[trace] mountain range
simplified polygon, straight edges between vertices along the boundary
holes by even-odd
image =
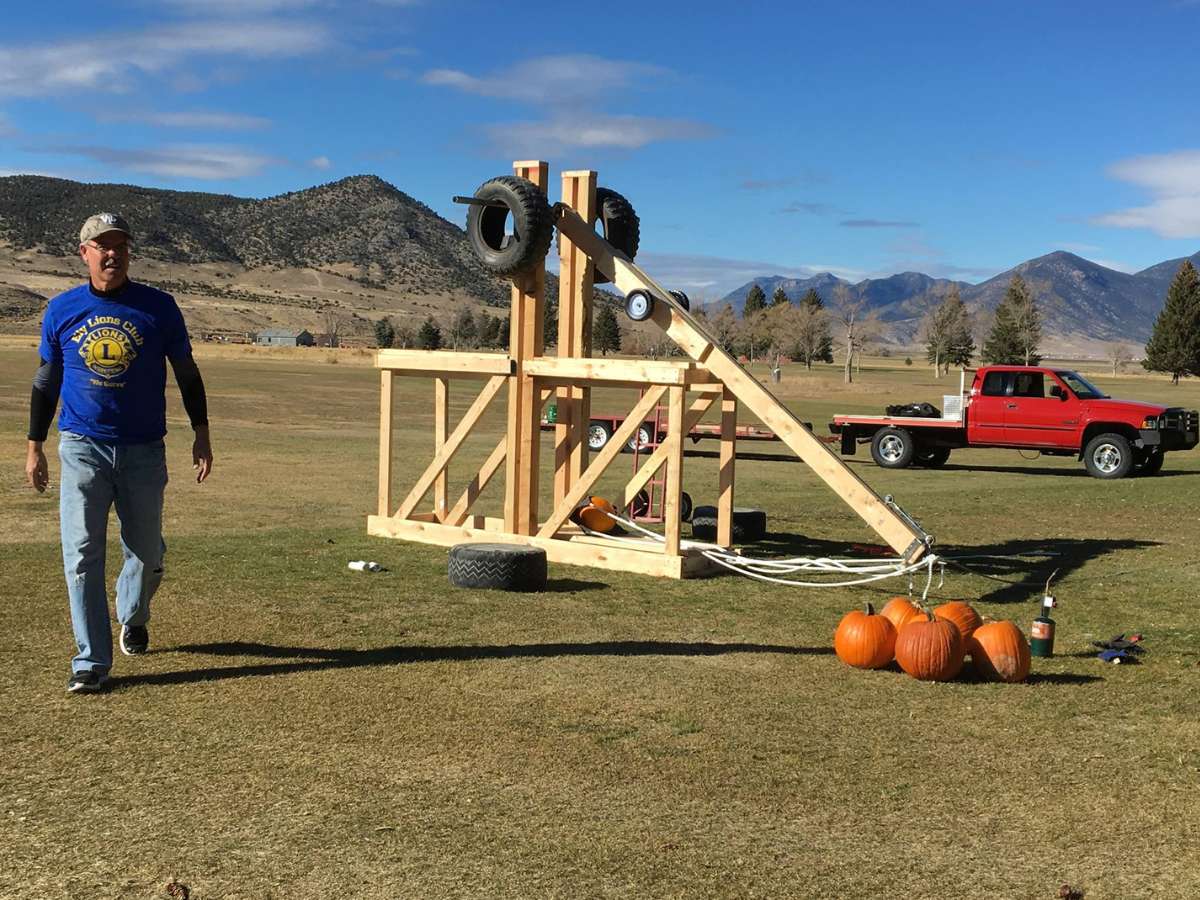
[[[729,304],[740,314],[752,285],[757,284],[770,298],[779,287],[794,301],[813,288],[829,306],[839,288],[844,288],[852,299],[864,299],[866,308],[876,312],[889,339],[905,344],[918,339],[922,315],[940,302],[950,288],[956,284],[966,305],[982,326],[1002,299],[1013,274],[1019,274],[1029,287],[1042,313],[1044,334],[1059,349],[1078,349],[1104,342],[1144,343],[1163,304],[1169,284],[1185,258],[1200,265],[1200,255],[1164,261],[1133,274],[1117,271],[1062,250],[1023,262],[983,282],[974,285],[910,272],[852,283],[826,272],[802,279],[765,276],[753,279],[709,306],[711,310]]]
[[[138,262],[135,276],[173,291],[187,309],[192,327],[254,330],[269,327],[318,328],[331,307],[345,312],[349,331],[369,335],[372,321],[388,314],[400,323],[417,324],[429,315],[447,323],[463,307],[492,307],[501,316],[508,307],[509,283],[486,270],[469,247],[464,230],[377,176],[361,175],[263,200],[112,184],[87,184],[36,175],[0,177],[0,319],[14,328],[36,325],[43,300],[80,279],[75,237],[80,222],[98,210],[118,210],[134,224]],[[780,286],[794,300],[813,287],[829,305],[839,287],[866,301],[884,325],[883,339],[906,345],[918,339],[921,318],[955,283],[981,326],[1001,299],[1013,272],[1025,278],[1043,311],[1047,350],[1092,349],[1107,341],[1145,342],[1181,259],[1168,260],[1133,274],[1116,271],[1061,250],[1020,264],[975,286],[912,272],[851,283],[826,272],[802,280],[763,275],[709,306],[730,304],[740,312],[752,283],[770,295]],[[547,296],[557,298],[557,278],[547,273]],[[598,289],[596,300],[612,302],[612,295]]]

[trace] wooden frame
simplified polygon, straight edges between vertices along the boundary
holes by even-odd
[[[544,547],[550,560],[676,578],[710,574],[718,568],[681,538],[679,514],[683,481],[684,437],[717,401],[721,404],[717,544],[731,545],[738,412],[743,406],[769,427],[908,562],[924,555],[932,540],[897,507],[877,495],[711,337],[664,289],[593,231],[597,173],[589,170],[562,173],[562,202],[558,206],[560,291],[558,357],[543,354],[545,262],[513,279],[508,353],[380,350],[375,359],[381,372],[380,457],[377,514],[367,517],[369,534],[442,545],[471,541],[510,542]],[[665,468],[664,540],[620,543],[586,534],[570,518],[637,428],[665,397],[667,434],[626,484],[620,503],[627,506],[652,477]],[[622,293],[641,288],[655,299],[651,319],[691,357],[686,361],[591,359],[591,300],[595,270],[603,272]],[[392,464],[393,394],[395,375],[434,378],[433,456],[398,506],[394,505]],[[447,468],[489,406],[503,391],[508,400],[506,432],[452,504]],[[642,394],[605,446],[590,459],[587,445],[591,389],[597,385],[641,387]],[[543,521],[538,514],[541,409],[552,395],[555,401],[553,508]],[[450,381],[482,378],[484,385],[458,423],[451,426],[449,412]],[[503,466],[504,472],[504,518],[473,516],[470,510]],[[515,173],[546,189],[549,166],[540,160],[513,163]],[[417,508],[432,491],[432,509]]]

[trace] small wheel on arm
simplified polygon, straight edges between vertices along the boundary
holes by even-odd
[[[1105,433],[1092,438],[1088,443],[1084,452],[1084,463],[1089,475],[1103,479],[1116,479],[1126,477],[1134,467],[1134,456],[1133,449],[1128,439],[1122,435],[1114,433]]]
[[[588,446],[591,451],[598,451],[602,449],[606,446],[612,435],[612,429],[607,423],[598,421],[591,421],[588,432]]]
[[[906,468],[913,462],[915,452],[915,443],[912,436],[906,429],[894,427],[886,427],[877,432],[871,442],[871,454],[878,466],[885,468]]]
[[[915,451],[914,458],[915,463],[923,467],[936,468],[945,464],[949,459],[951,452],[950,448],[940,447],[927,447]]]

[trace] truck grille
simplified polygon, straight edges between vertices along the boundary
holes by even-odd
[[[1172,408],[1166,410],[1160,417],[1160,430],[1175,430],[1190,433],[1197,432],[1200,427],[1200,413],[1196,410],[1185,410],[1177,408]]]

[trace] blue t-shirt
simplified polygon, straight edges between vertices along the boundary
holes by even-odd
[[[148,286],[128,281],[114,296],[106,297],[95,294],[88,283],[58,295],[50,301],[43,320],[40,356],[48,362],[61,362],[63,369],[59,429],[122,445],[160,440],[166,433],[165,410],[166,359],[189,356],[192,352],[183,318],[173,296]]]

